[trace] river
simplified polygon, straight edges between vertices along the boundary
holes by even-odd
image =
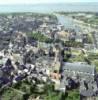
[[[79,33],[77,32],[82,32],[82,30],[80,26],[78,25],[77,24],[71,17],[62,15],[60,14],[55,14],[57,18],[59,23],[65,27],[65,29],[75,29],[76,32]]]

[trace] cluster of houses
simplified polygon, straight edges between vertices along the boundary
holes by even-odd
[[[0,85],[1,87],[6,84],[14,84],[26,78],[30,81],[35,82],[36,79],[40,81],[44,81],[47,82],[47,79],[51,76],[52,78],[52,72],[53,74],[56,69],[59,73],[60,64],[60,60],[58,58],[59,54],[59,50],[58,50],[54,47],[50,47],[49,45],[48,50],[46,47],[46,51],[44,47],[48,45],[46,44],[42,45],[44,43],[39,43],[43,46],[41,48],[37,47],[34,47],[29,44],[25,44],[23,41],[25,36],[23,34],[19,33],[19,37],[18,35],[12,44],[12,42],[10,42],[9,47],[8,49],[4,49],[0,51]],[[54,49],[51,49],[52,48]]]
[[[56,27],[57,21],[56,17],[52,16],[53,15],[41,14],[35,14],[29,13],[31,14],[27,13],[28,14],[23,13],[25,14],[8,14],[0,15],[0,41],[1,45],[0,46],[0,50],[5,49],[3,48],[8,48],[8,45],[11,39],[12,41],[14,36],[15,37],[19,32],[25,33],[36,32],[47,33],[46,31],[54,30],[55,28],[53,30],[53,27]],[[47,27],[49,29],[44,29]],[[44,25],[47,24],[46,26]],[[50,31],[49,33],[51,33]]]
[[[77,34],[75,30],[65,30],[63,26],[59,24],[58,25],[57,19],[53,18],[53,19],[48,16],[43,17],[43,16],[32,17],[32,13],[31,15],[26,14],[28,15],[24,16],[20,15],[16,16],[0,16],[0,26],[0,41],[2,41],[0,47],[1,48],[0,53],[0,87],[1,89],[4,85],[11,84],[15,84],[24,79],[26,79],[33,84],[38,84],[37,81],[47,83],[49,79],[49,81],[55,83],[55,90],[65,92],[72,89],[79,88],[80,98],[81,100],[85,100],[85,98],[90,98],[91,100],[95,99],[96,96],[98,96],[98,80],[96,70],[94,65],[90,65],[84,62],[76,62],[72,63],[63,61],[62,58],[61,51],[65,48],[59,43],[45,43],[37,41],[32,41],[37,45],[33,45],[33,46],[29,43],[28,42],[28,38],[25,33],[28,32],[33,32],[31,31],[39,32],[51,38],[56,39],[60,38],[65,41],[69,41],[72,40],[78,42],[85,43],[83,44],[87,43],[87,38],[88,38],[87,34]],[[8,25],[10,31],[7,35],[8,32],[1,29],[7,28],[7,26],[2,25],[4,24]],[[1,26],[5,26],[2,28]],[[4,45],[5,47],[1,46]]]

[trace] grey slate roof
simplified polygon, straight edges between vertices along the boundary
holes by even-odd
[[[64,69],[62,70],[67,70],[81,72],[90,74],[94,74],[95,65],[94,67],[94,65],[90,65],[81,63],[76,62],[78,63],[74,62],[76,63],[72,63],[66,62],[68,63],[64,63],[62,68]]]
[[[88,90],[84,90],[80,92],[80,94],[86,97],[86,96],[89,97],[93,96],[95,93],[93,90],[89,89]]]
[[[3,75],[3,73],[1,69],[0,70],[0,77],[4,76]]]

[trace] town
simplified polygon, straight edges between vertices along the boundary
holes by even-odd
[[[75,13],[69,13],[60,12],[51,14],[29,13],[16,13],[0,14],[0,100],[97,100],[98,98],[98,38],[98,34],[97,25],[90,24],[90,21],[83,22],[84,18],[98,17],[98,14],[94,13],[87,14],[83,12]],[[69,18],[68,24],[64,22],[67,18]],[[62,18],[64,19],[62,24]]]

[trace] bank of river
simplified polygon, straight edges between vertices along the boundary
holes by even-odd
[[[65,29],[75,29],[76,32],[79,33],[77,32],[82,32],[82,30],[80,26],[78,25],[77,25],[76,21],[73,20],[75,19],[70,18],[72,17],[62,15],[60,14],[55,14],[57,18],[59,23],[65,27]]]

